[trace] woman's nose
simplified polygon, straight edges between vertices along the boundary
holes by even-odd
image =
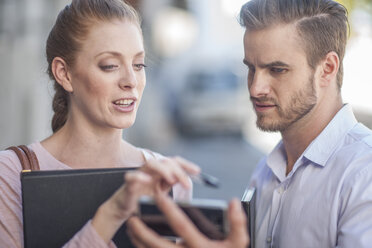
[[[119,87],[123,89],[130,89],[136,86],[137,82],[137,78],[136,78],[134,69],[132,67],[128,68],[130,67],[126,68],[123,68],[121,74],[121,76],[119,82]]]

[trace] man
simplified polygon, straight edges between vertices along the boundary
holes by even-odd
[[[257,117],[257,126],[264,131],[281,133],[282,139],[270,154],[259,163],[251,179],[251,186],[257,187],[256,218],[256,247],[372,247],[372,131],[356,121],[350,106],[343,104],[340,91],[343,77],[343,60],[347,37],[348,27],[347,12],[343,6],[332,0],[252,0],[243,6],[240,15],[242,24],[246,29],[244,37],[245,63],[249,69],[248,86],[251,98]],[[174,228],[185,240],[187,247],[199,247],[190,242],[202,242],[200,248],[211,243],[194,230],[181,230],[185,218],[173,216],[171,212],[177,210],[161,196],[158,204],[166,213]],[[220,247],[244,247],[244,242],[232,244],[230,236],[225,242],[214,242]],[[131,224],[135,239],[147,244],[138,232],[138,223],[135,219]],[[237,237],[237,229],[241,223],[232,222],[232,233]],[[230,211],[234,217],[239,216],[239,210]],[[160,242],[154,234],[152,241]]]

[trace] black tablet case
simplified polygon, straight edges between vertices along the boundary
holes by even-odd
[[[245,190],[245,191],[241,200],[242,206],[247,216],[248,223],[247,224],[247,228],[249,232],[250,239],[250,243],[249,247],[251,248],[255,248],[255,215],[256,195],[256,190],[254,187],[250,187]]]
[[[94,215],[98,207],[116,191],[124,183],[124,173],[129,170],[133,170],[133,168],[112,168],[108,169],[59,170],[55,171],[43,171],[21,172],[23,210],[24,242],[26,248],[43,247],[61,247],[75,235]],[[134,247],[131,243],[126,233],[125,223],[118,231],[113,240],[118,247]]]

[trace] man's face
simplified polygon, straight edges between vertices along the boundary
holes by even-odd
[[[314,72],[308,65],[304,49],[301,45],[301,41],[295,29],[294,25],[284,25],[284,24],[256,31],[245,31],[244,40],[245,55],[244,62],[249,67],[248,80],[248,87],[253,105],[257,116],[257,126],[264,131],[278,131],[283,132],[303,118],[313,109],[317,102],[317,97],[314,79]]]

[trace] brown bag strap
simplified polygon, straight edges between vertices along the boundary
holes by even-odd
[[[16,154],[18,157],[20,161],[22,166],[22,170],[40,170],[38,160],[34,151],[30,148],[25,145],[19,145],[21,146],[16,146],[8,147],[7,150],[13,150]]]

